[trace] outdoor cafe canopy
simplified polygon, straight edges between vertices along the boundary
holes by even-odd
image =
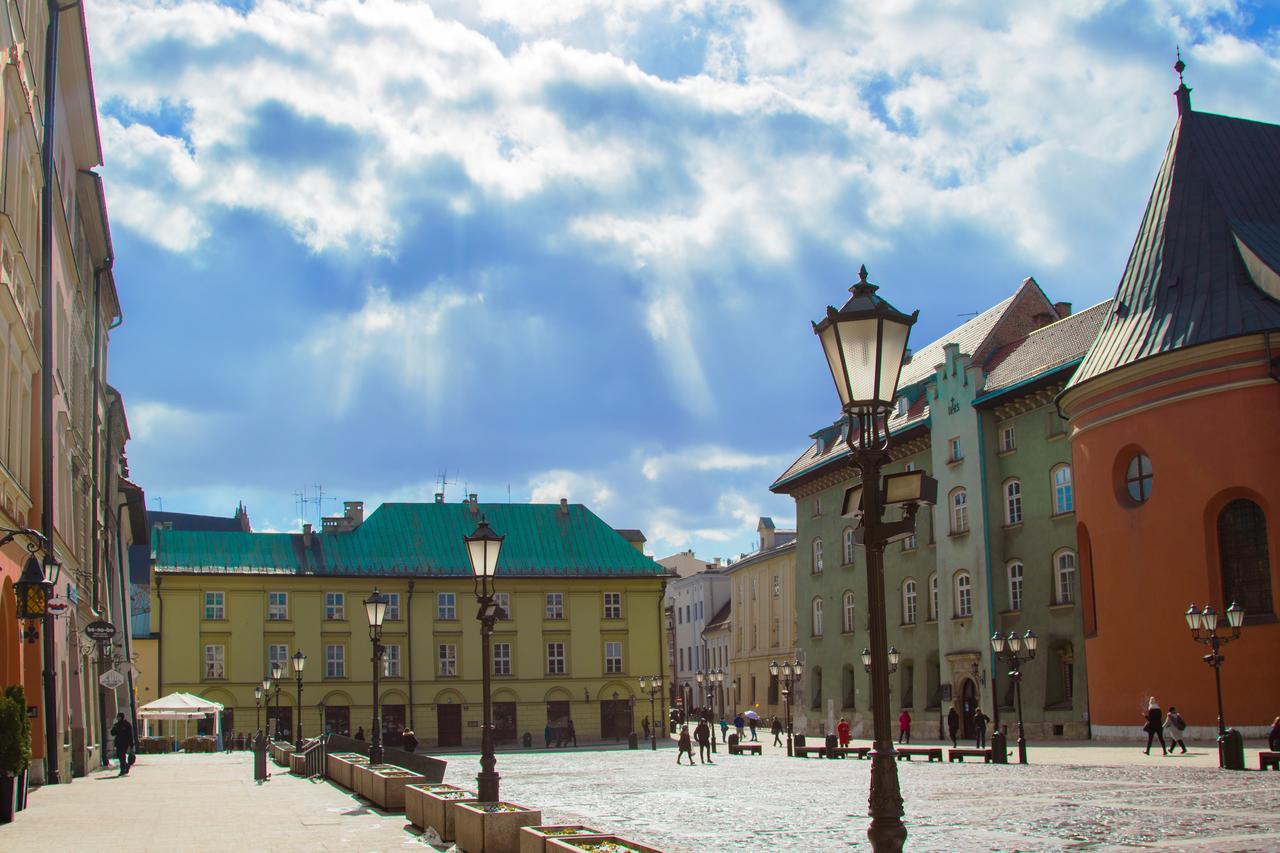
[[[143,721],[144,729],[148,728],[148,723],[153,720],[189,720],[202,718],[213,714],[216,734],[220,735],[221,712],[224,706],[220,703],[205,699],[189,693],[175,692],[140,707],[137,714]]]

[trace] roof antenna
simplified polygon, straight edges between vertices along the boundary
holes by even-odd
[[[1179,45],[1176,50],[1177,55],[1177,59],[1173,67],[1179,77],[1179,87],[1174,93],[1176,98],[1179,116],[1186,115],[1191,112],[1191,105],[1190,96],[1191,88],[1187,87],[1183,79],[1183,75],[1186,65],[1182,60]]]

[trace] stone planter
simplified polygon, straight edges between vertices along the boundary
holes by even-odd
[[[353,753],[338,753],[327,756],[327,770],[330,778],[345,789],[354,791],[354,771],[356,767],[368,765],[367,757]]]
[[[612,834],[607,836],[576,839],[572,837],[548,839],[546,847],[548,853],[663,853],[659,850]],[[594,845],[604,845],[598,848]]]
[[[408,821],[421,829],[425,829],[428,825],[426,821],[426,793],[440,791],[458,791],[463,790],[456,786],[440,783],[422,783],[405,785],[405,813]]]
[[[512,803],[478,803],[456,803],[453,808],[455,831],[458,846],[469,853],[520,853],[520,830],[526,826],[535,826],[541,822],[541,811],[529,809]]]
[[[388,767],[388,765],[373,765],[365,764],[352,764],[352,785],[351,790],[358,795],[367,799],[372,799],[371,792],[373,774],[378,770]]]
[[[403,811],[405,807],[405,788],[407,784],[424,782],[425,778],[421,775],[399,767],[388,767],[374,772],[370,781],[370,799],[385,811]]]
[[[608,838],[610,834],[582,825],[547,825],[543,826],[525,826],[520,831],[520,853],[548,853],[547,843],[550,839],[559,837],[564,838],[572,837],[579,840]]]
[[[475,793],[458,789],[448,791],[428,791],[423,793],[423,828],[433,828],[443,841],[451,841],[455,838],[454,803],[470,803],[477,802]]]

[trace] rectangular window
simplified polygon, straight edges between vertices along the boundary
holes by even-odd
[[[456,594],[451,592],[442,592],[437,594],[437,619],[442,620],[454,620],[457,618],[456,611]]]
[[[622,619],[622,595],[618,592],[604,592],[604,619]]]
[[[683,671],[686,667],[685,668],[684,655],[684,650],[682,646],[678,651],[679,657],[679,669]]]
[[[500,609],[497,617],[501,620],[510,620],[512,617],[510,601],[510,593],[496,593],[493,598]]]
[[[1000,437],[1000,448],[1001,452],[1010,452],[1016,449],[1016,441],[1015,430],[1013,426],[1006,426],[1001,428]]]
[[[1074,694],[1074,664],[1073,659],[1064,658],[1062,662],[1062,670],[1064,690],[1064,694],[1067,701],[1073,700]]]
[[[225,665],[225,645],[205,645],[205,672],[204,676],[205,680],[218,679],[226,678]]]
[[[453,677],[457,675],[457,652],[456,645],[451,643],[438,644],[438,675],[441,677]]]
[[[510,643],[497,643],[493,645],[493,652],[492,663],[494,675],[511,675],[511,656],[512,648]]]
[[[268,647],[268,672],[272,671],[277,664],[283,674],[290,671],[290,661],[289,648],[287,644],[270,644]]]
[[[268,619],[272,621],[283,621],[288,619],[288,594],[285,592],[268,592]]]
[[[547,643],[547,674],[564,674],[565,670],[565,651],[564,644],[559,642]]]
[[[605,642],[605,672],[608,674],[619,674],[623,672],[622,649],[622,642]]]
[[[948,439],[948,462],[957,462],[963,459],[963,454],[960,437]]]
[[[563,593],[547,593],[545,597],[545,618],[551,620],[560,620],[564,619],[564,608]]]
[[[325,659],[326,663],[325,678],[346,678],[345,661],[345,646],[340,644],[331,644],[326,646]]]
[[[388,601],[386,610],[384,616],[384,621],[387,620],[397,621],[401,619],[400,603],[401,605],[400,593],[386,593]]]
[[[401,647],[397,644],[388,644],[384,646],[384,656],[383,660],[384,668],[384,676],[392,678],[397,678],[401,676]]]
[[[815,518],[821,516],[821,496],[815,496],[813,501],[812,514]]]
[[[330,592],[325,594],[325,620],[345,620],[345,594],[340,592]]]
[[[221,620],[225,619],[224,592],[206,592],[204,599],[204,618],[207,620]]]

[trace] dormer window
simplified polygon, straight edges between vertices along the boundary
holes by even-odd
[[[897,397],[896,406],[896,415],[899,417],[904,417],[907,415],[908,407],[908,399],[904,396]]]

